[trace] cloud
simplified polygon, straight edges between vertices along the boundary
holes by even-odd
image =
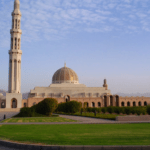
[[[127,30],[131,33],[136,33],[138,28],[139,33],[144,31],[149,32],[150,30],[149,25],[150,19],[149,15],[150,11],[148,7],[150,4],[150,0],[110,0],[75,0],[35,0],[21,0],[21,10],[22,14],[21,29],[23,30],[22,41],[23,42],[40,41],[41,39],[50,40],[59,40],[64,37],[73,32],[81,32],[83,31],[92,33],[95,32],[108,32],[113,31],[119,30],[117,31],[128,33]],[[0,23],[0,47],[4,47],[8,44],[10,40],[10,36],[9,31],[11,27],[11,13],[13,9],[13,0],[0,0],[0,16],[1,14]]]

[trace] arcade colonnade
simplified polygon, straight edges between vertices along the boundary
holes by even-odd
[[[58,100],[58,103],[62,103],[64,102],[76,100],[75,101],[81,102],[83,107],[105,107],[112,106],[125,107],[130,106],[128,107],[139,106],[148,106],[146,105],[150,104],[150,98],[148,97],[120,97],[117,95],[104,95],[104,96],[96,98],[90,98],[84,97],[86,98],[80,97],[76,98],[67,96],[67,100],[66,97],[66,95],[64,98],[60,98],[52,97]],[[25,106],[32,107],[34,105],[35,105],[45,99],[43,98],[28,98],[28,99],[26,102],[25,100],[23,101],[24,103],[22,104],[24,108]],[[49,97],[44,97],[47,98]],[[51,98],[50,96],[49,98]]]

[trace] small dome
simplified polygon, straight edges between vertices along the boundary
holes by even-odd
[[[76,73],[71,69],[67,67],[66,68],[66,63],[65,66],[62,68],[61,68],[55,72],[53,76],[52,81],[53,85],[55,83],[80,83],[78,81],[78,77]]]

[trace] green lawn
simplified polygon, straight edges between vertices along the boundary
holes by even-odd
[[[36,118],[32,117],[30,118],[10,118],[3,121],[1,122],[4,123],[20,123],[35,122],[78,122],[75,120],[73,120],[60,117],[42,117]]]
[[[40,143],[52,145],[150,145],[150,124],[142,123],[144,124],[85,124],[77,125],[73,124],[69,125],[4,125],[0,126],[0,139],[4,139],[23,142],[25,141],[31,143]]]

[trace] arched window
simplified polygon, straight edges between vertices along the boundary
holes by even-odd
[[[18,20],[18,30],[20,27],[20,20]]]
[[[95,103],[93,101],[92,103],[92,107],[95,107]]]
[[[20,49],[20,39],[18,39],[18,49]]]
[[[98,103],[98,107],[101,107],[101,103],[99,101]]]
[[[1,104],[1,108],[5,108],[5,103],[3,101]]]
[[[17,49],[17,38],[15,38],[15,49]]]
[[[141,102],[139,102],[138,105],[141,106]]]
[[[12,30],[14,27],[14,18],[12,21]]]
[[[136,106],[136,102],[133,102],[133,106]]]
[[[127,102],[127,106],[130,106],[130,102]]]
[[[17,18],[15,21],[15,29],[17,29]]]
[[[147,102],[145,100],[144,105],[145,106],[147,106]]]
[[[124,102],[123,103],[122,101],[121,106],[124,106]]]
[[[13,38],[11,38],[11,47],[13,50]]]

